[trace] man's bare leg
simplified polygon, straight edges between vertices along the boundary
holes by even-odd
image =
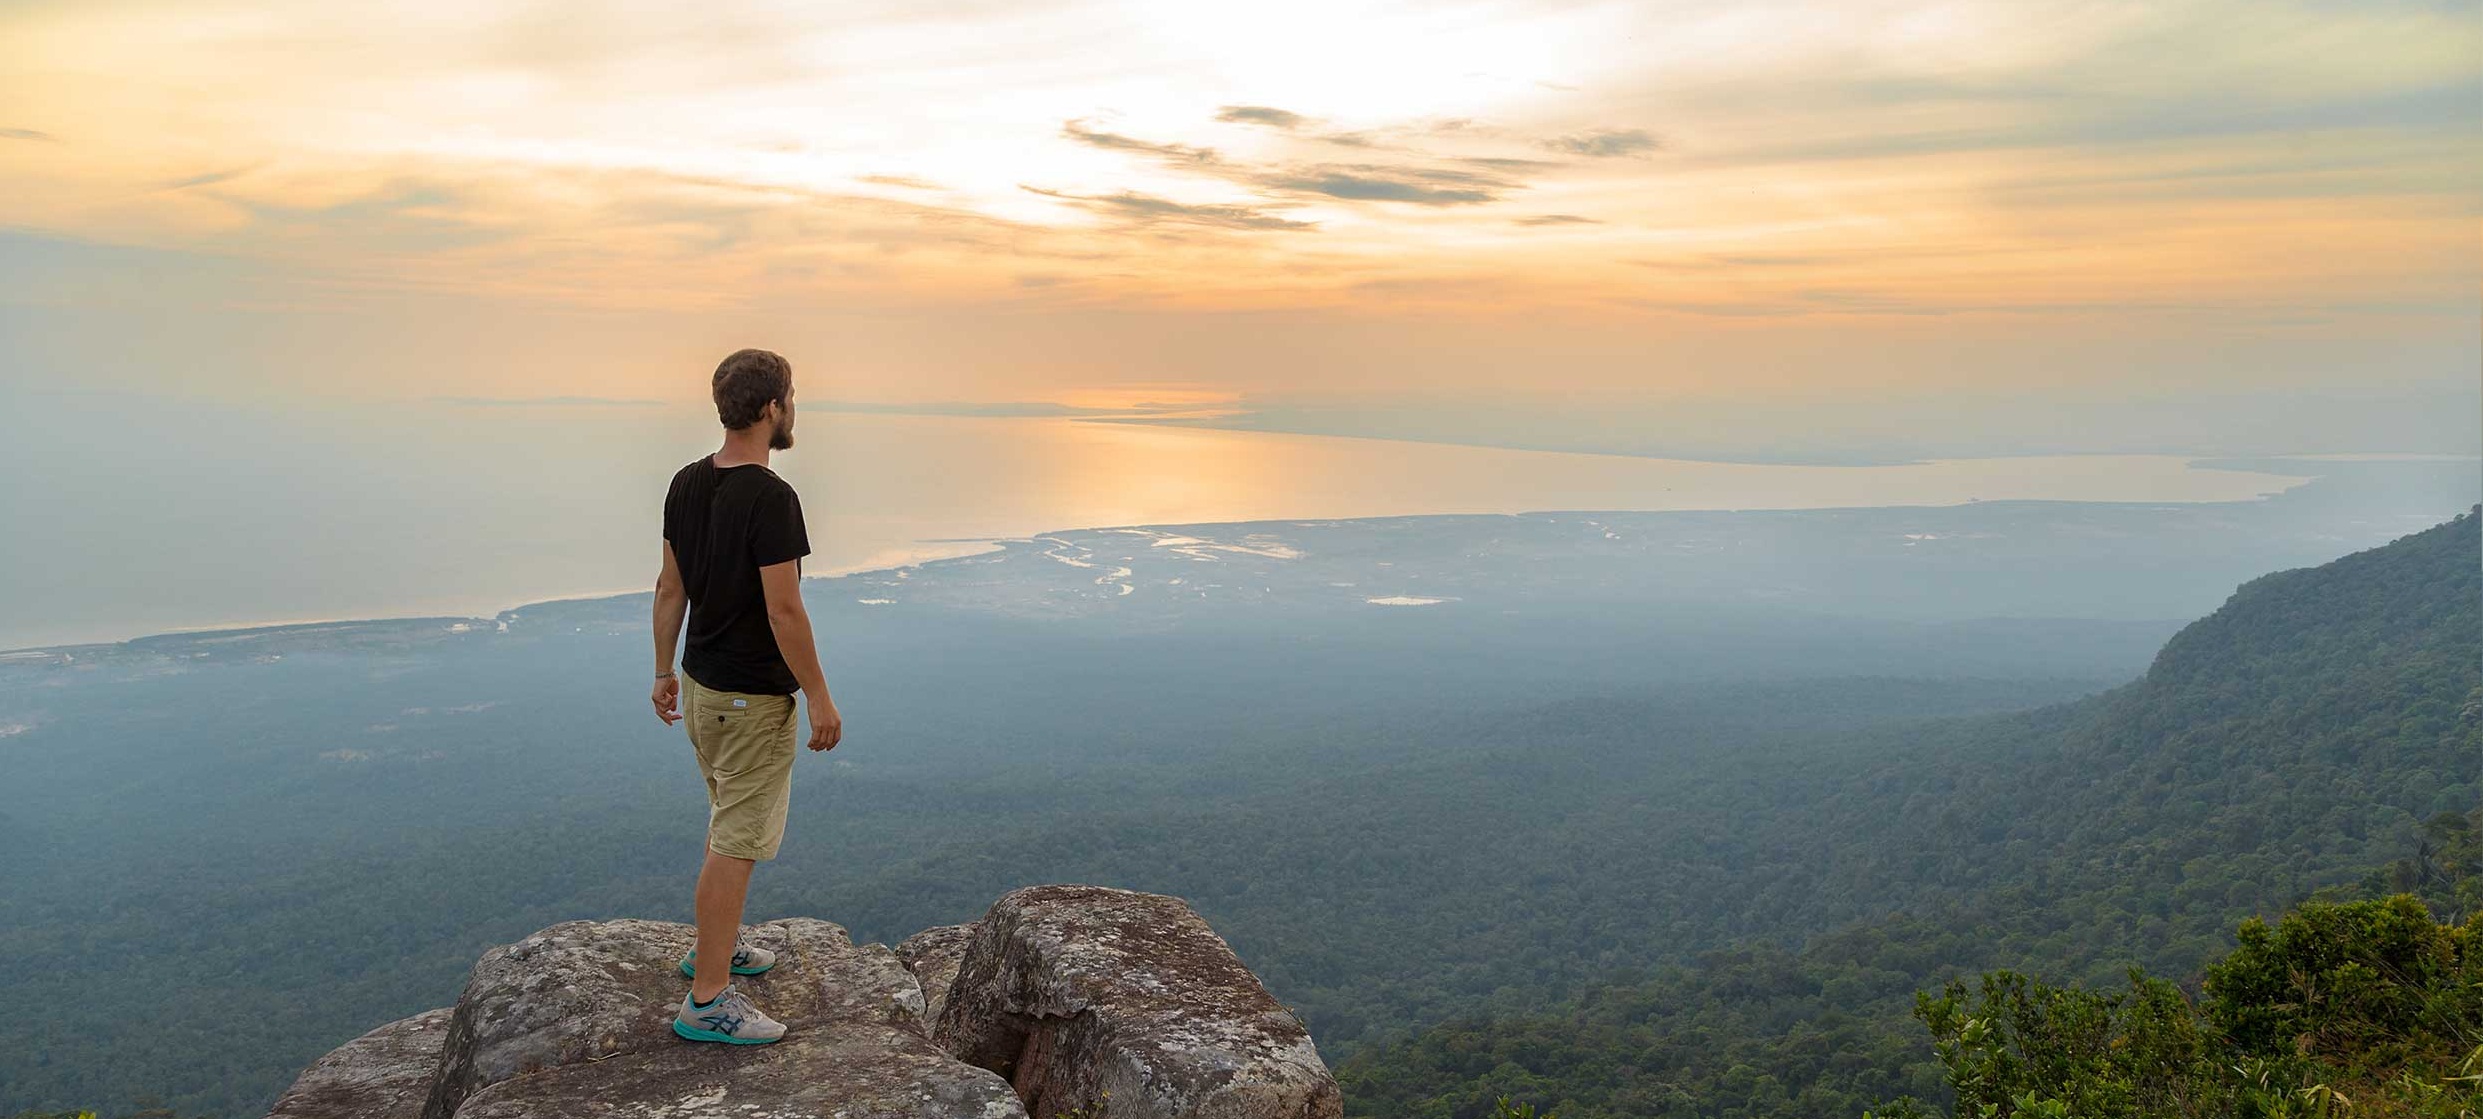
[[[711,1002],[730,983],[732,962],[754,861],[720,854],[709,849],[706,854],[696,889],[695,900],[696,941],[692,998],[699,1003]]]

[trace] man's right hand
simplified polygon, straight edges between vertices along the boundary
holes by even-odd
[[[832,700],[817,700],[807,704],[812,733],[807,745],[811,751],[820,752],[832,749],[841,740],[842,722],[840,713]]]

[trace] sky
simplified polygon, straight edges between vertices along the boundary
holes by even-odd
[[[1200,3],[368,4],[0,3],[0,393],[74,414],[119,395],[284,409],[286,401],[695,400],[721,354],[751,344],[788,354],[810,400],[1208,410],[1259,426],[1491,443],[1759,459],[2074,452],[2473,452],[2483,440],[2483,10],[2473,3],[2190,0],[2186,2],[1320,3]]]

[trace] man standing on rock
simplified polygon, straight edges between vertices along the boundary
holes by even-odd
[[[793,692],[808,695],[809,749],[831,750],[841,738],[841,717],[826,688],[799,585],[799,559],[810,552],[797,494],[768,467],[769,453],[793,446],[793,389],[789,364],[771,351],[745,349],[727,357],[713,375],[712,392],[724,433],[721,449],[677,471],[664,504],[662,564],[654,595],[655,679],[651,699],[666,725],[684,720],[708,789],[711,810],[706,853],[695,894],[696,946],[678,965],[693,981],[672,1025],[676,1034],[692,1040],[758,1045],[781,1039],[786,1027],[761,1012],[733,982],[733,976],[762,974],[776,963],[771,951],[739,942],[740,923],[754,862],[775,857],[784,834],[796,740]],[[673,654],[683,635],[686,611],[687,640],[676,675]]]

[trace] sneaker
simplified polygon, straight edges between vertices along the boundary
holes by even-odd
[[[731,960],[730,973],[736,976],[758,975],[770,970],[776,963],[776,956],[772,951],[746,944],[738,944]],[[695,978],[695,946],[678,962],[679,969],[685,977]]]
[[[689,1040],[751,1045],[771,1043],[782,1039],[787,1027],[757,1009],[748,997],[729,984],[712,1002],[702,1007],[694,1003],[690,994],[685,993],[672,1027],[676,1035]]]

